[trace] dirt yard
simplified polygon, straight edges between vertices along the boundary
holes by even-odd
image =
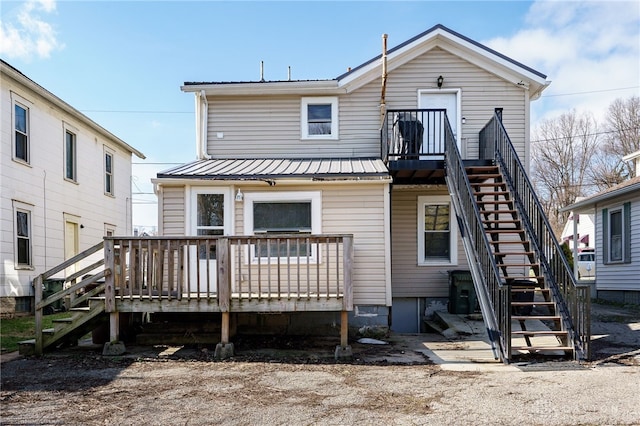
[[[0,424],[81,424],[226,425],[397,424],[472,425],[520,424],[556,425],[579,424],[640,424],[640,310],[597,305],[593,309],[593,361],[582,364],[566,361],[528,362],[506,366],[494,363],[486,366],[470,365],[467,371],[448,371],[433,363],[421,353],[412,353],[410,347],[402,344],[402,336],[395,336],[393,344],[381,346],[353,343],[354,359],[348,363],[334,362],[331,355],[336,341],[287,339],[241,340],[237,343],[237,356],[231,360],[214,362],[211,350],[194,348],[130,348],[124,357],[104,358],[98,349],[78,347],[49,354],[42,358],[3,359],[1,366]]]

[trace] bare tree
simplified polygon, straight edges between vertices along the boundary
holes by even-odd
[[[590,178],[599,190],[603,190],[619,183],[635,175],[635,165],[631,162],[625,162],[621,159],[627,155],[640,150],[640,97],[634,96],[627,99],[617,99],[609,106],[606,118],[605,127],[606,132],[597,153],[594,157],[594,163],[590,174]]]
[[[556,118],[543,121],[535,131],[532,146],[532,179],[542,205],[545,210],[556,235],[559,237],[569,213],[560,211],[561,208],[574,202],[576,197],[588,195],[587,176],[593,154],[596,150],[598,133],[596,120],[589,114],[579,114],[574,110]]]

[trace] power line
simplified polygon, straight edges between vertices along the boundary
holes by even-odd
[[[628,87],[609,89],[597,90],[593,91],[577,92],[573,93],[557,94],[543,95],[540,97],[554,97],[569,96],[585,94],[590,94],[608,92],[619,91],[624,90],[635,89],[640,88],[640,86],[630,86],[632,87]]]
[[[631,128],[619,130],[604,131],[600,132],[591,133],[584,135],[572,135],[556,138],[532,140],[531,143],[540,142],[546,142],[563,140],[571,138],[580,137],[588,137],[597,136],[614,133],[619,133],[631,131],[640,131],[640,128]]]

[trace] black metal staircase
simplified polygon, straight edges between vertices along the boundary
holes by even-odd
[[[481,152],[492,165],[465,167],[451,132],[447,131],[446,178],[461,229],[464,245],[481,307],[497,357],[507,362],[518,356],[531,354],[571,356],[577,359],[589,358],[589,288],[577,285],[572,272],[556,240],[524,170],[501,122],[501,114],[497,113],[481,133]]]

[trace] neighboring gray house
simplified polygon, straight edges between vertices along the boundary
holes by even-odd
[[[595,246],[596,257],[595,292],[594,297],[624,303],[631,303],[640,304],[640,178],[639,172],[640,168],[636,167],[636,176],[620,184],[568,206],[563,210],[581,214],[593,214],[595,222]],[[624,157],[628,161],[639,161],[640,151]]]
[[[2,237],[0,247],[0,312],[4,315],[32,311],[34,292],[32,281],[36,276],[102,240],[105,235],[131,235],[131,191],[132,155],[143,158],[143,154],[114,135],[4,61],[0,61],[1,80],[0,105],[1,132],[0,157],[0,230]]]

